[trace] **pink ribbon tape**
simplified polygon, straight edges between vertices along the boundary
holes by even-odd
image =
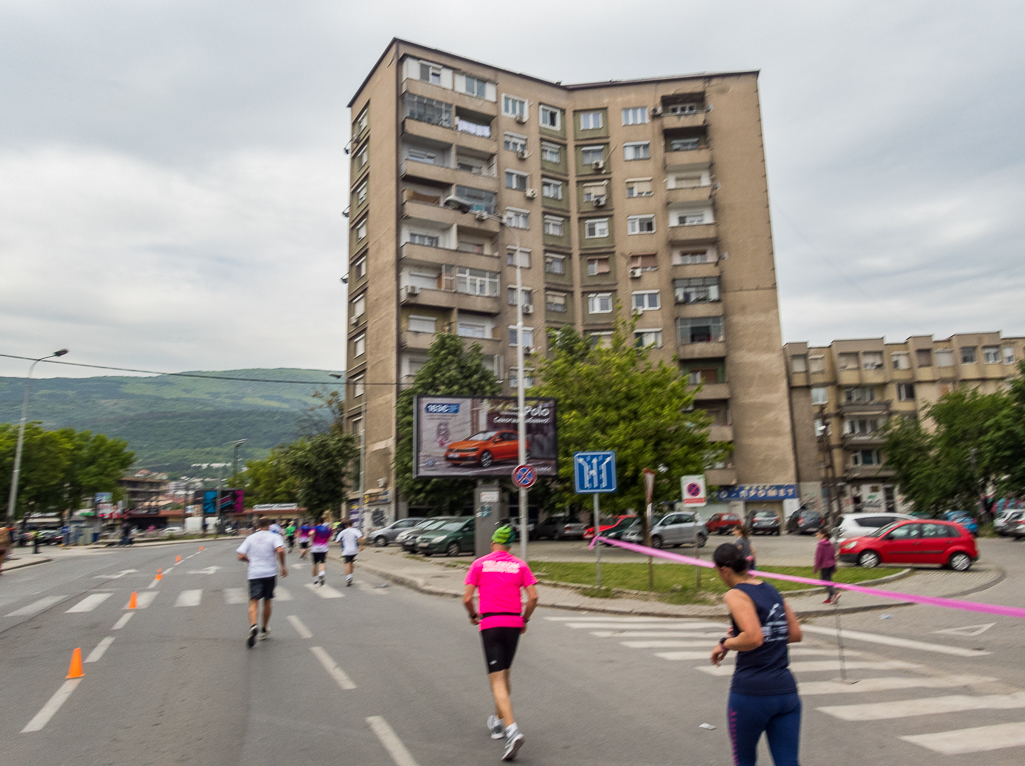
[[[796,576],[752,570],[761,578],[782,580],[822,587],[831,586],[835,588],[893,600],[982,613],[1014,618],[1025,619],[1025,608],[1020,608],[943,598],[901,593],[843,583],[826,581]],[[654,556],[680,563],[712,569],[716,568],[712,562],[631,543],[600,537],[592,538],[591,547],[599,541],[610,545],[646,555]]]

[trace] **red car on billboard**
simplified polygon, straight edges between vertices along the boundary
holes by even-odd
[[[466,439],[450,443],[446,448],[444,458],[446,462],[455,465],[465,464],[476,465],[486,468],[497,462],[518,461],[518,435],[516,431],[508,430],[498,430],[496,431],[483,431],[472,435]],[[527,447],[529,458],[529,441]]]

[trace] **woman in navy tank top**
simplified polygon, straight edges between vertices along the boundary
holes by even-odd
[[[725,544],[718,547],[713,557],[719,577],[731,589],[723,596],[730,613],[732,626],[727,637],[718,642],[710,659],[717,667],[730,650],[738,653],[728,701],[728,721],[735,766],[755,766],[757,744],[764,731],[775,766],[799,766],[798,758],[801,716],[801,704],[795,680],[789,669],[788,644],[802,641],[802,631],[793,612],[773,586],[748,574],[748,561],[734,544]]]

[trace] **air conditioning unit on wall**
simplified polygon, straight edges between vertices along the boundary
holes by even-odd
[[[537,190],[532,188],[528,188],[525,192],[526,199],[535,199],[537,196]]]
[[[605,168],[605,162],[600,160],[592,163],[592,169],[596,172],[604,172]]]
[[[523,114],[517,114],[515,119],[517,123],[522,124],[526,124],[528,118],[525,113]]]
[[[650,113],[652,117],[661,117],[663,114],[663,108],[660,106],[656,106],[651,108]]]
[[[517,151],[517,155],[518,159],[523,160],[527,159],[529,156],[529,152],[525,148]]]
[[[420,294],[421,288],[415,285],[410,285],[406,287],[406,294],[409,296],[416,296]]]
[[[629,274],[630,278],[640,278],[642,275],[642,268],[638,267],[633,267],[629,269]]]
[[[533,304],[527,304],[522,307],[522,312],[525,314],[532,314],[534,310]]]
[[[599,197],[595,197],[592,201],[593,206],[599,208],[606,206],[607,199],[604,195]]]

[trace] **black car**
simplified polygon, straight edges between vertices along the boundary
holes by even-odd
[[[788,534],[813,534],[821,528],[824,522],[822,515],[816,511],[804,510],[792,514],[787,521],[787,530]]]
[[[749,518],[749,530],[752,535],[756,534],[781,535],[781,526],[779,518],[776,513],[770,510],[756,510]]]

